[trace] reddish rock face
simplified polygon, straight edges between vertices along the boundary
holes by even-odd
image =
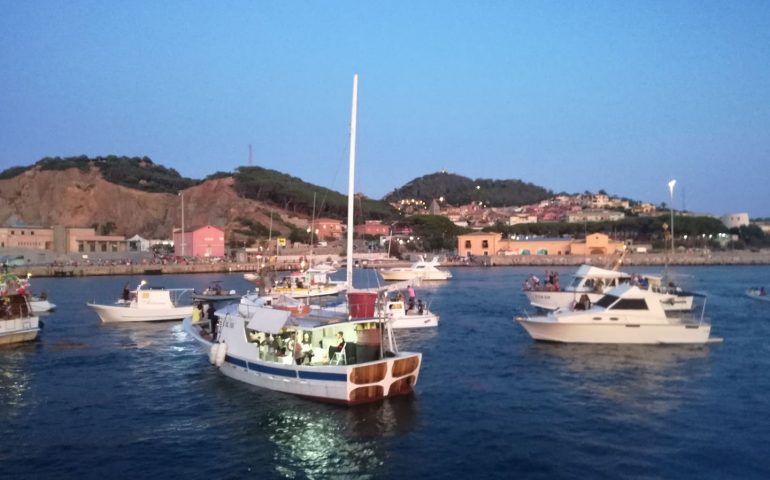
[[[6,225],[19,221],[31,225],[47,227],[58,225],[74,227],[89,227],[94,224],[114,223],[117,227],[115,234],[130,236],[138,234],[146,238],[171,238],[172,227],[181,227],[181,198],[176,194],[142,192],[107,182],[96,168],[84,173],[75,168],[61,171],[42,171],[34,168],[12,179],[0,180],[0,225]],[[291,217],[289,213],[272,206],[239,197],[232,187],[234,180],[230,177],[209,180],[184,191],[185,225],[188,229],[210,224],[223,228],[228,232],[243,228],[236,220],[241,217],[249,218],[266,226],[270,226],[270,209],[275,217],[304,229],[309,220]],[[284,223],[274,220],[273,229],[276,234],[289,234],[289,227]]]

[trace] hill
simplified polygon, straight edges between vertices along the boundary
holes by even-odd
[[[384,199],[389,202],[395,202],[402,199],[419,199],[428,204],[434,199],[443,197],[448,204],[461,205],[481,201],[486,205],[494,207],[513,206],[536,203],[553,196],[553,192],[544,188],[518,180],[473,179],[446,172],[440,172],[423,176],[415,179],[386,195]]]
[[[174,170],[155,164],[148,157],[124,157],[112,156],[91,158],[81,156],[67,158],[47,157],[28,167],[13,167],[0,173],[0,225],[20,224],[42,226],[62,225],[83,227],[98,226],[105,232],[131,236],[137,233],[148,238],[170,238],[172,229],[181,226],[181,193],[185,204],[185,227],[193,228],[208,224],[225,228],[234,244],[250,245],[259,237],[267,237],[272,227],[272,234],[287,236],[294,240],[301,240],[314,209],[313,191],[317,198],[315,215],[343,219],[347,212],[347,197],[339,193],[272,170],[255,167],[242,167],[234,174],[218,172],[202,180],[187,179]],[[369,218],[388,218],[394,215],[392,208],[385,203],[360,197],[356,210]]]

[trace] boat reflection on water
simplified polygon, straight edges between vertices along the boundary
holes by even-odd
[[[380,402],[360,405],[353,408],[345,409],[291,399],[287,396],[288,401],[278,408],[267,409],[256,419],[258,423],[252,431],[265,435],[261,442],[267,440],[276,447],[272,455],[272,463],[278,475],[290,478],[354,477],[378,477],[385,473],[387,452],[380,438],[405,434],[414,429],[416,408],[411,397],[398,397]]]
[[[645,345],[536,343],[529,348],[528,357],[536,357],[542,363],[548,363],[559,369],[552,379],[565,384],[563,388],[589,395],[600,400],[605,400],[620,408],[608,409],[608,415],[645,415],[651,413],[664,413],[692,400],[692,386],[712,374],[708,364],[711,345]]]
[[[29,398],[30,386],[30,380],[27,371],[27,360],[30,349],[28,343],[10,346],[4,346],[0,352],[0,364],[3,368],[0,372],[0,422],[5,423],[8,419],[18,416],[30,406],[29,402],[35,401]]]

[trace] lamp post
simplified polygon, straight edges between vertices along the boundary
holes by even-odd
[[[673,195],[674,187],[676,183],[676,180],[672,180],[668,182],[670,194],[670,201],[671,223],[671,239],[672,259],[675,252],[674,245],[674,225],[673,202]]]
[[[185,245],[186,247],[185,236],[185,218],[184,197],[183,192],[180,192],[179,195],[181,198],[181,213],[182,245],[182,256],[184,257],[186,256],[186,252]]]

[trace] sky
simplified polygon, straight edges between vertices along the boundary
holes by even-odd
[[[0,169],[30,165],[46,156],[105,155],[145,156],[192,179],[248,165],[251,144],[253,165],[276,170],[340,192],[347,192],[347,165],[353,73],[359,74],[356,191],[378,199],[415,178],[444,170],[471,178],[520,179],[560,193],[605,192],[645,202],[672,204],[667,183],[675,178],[673,207],[717,215],[746,212],[753,218],[770,216],[770,4],[765,1],[435,1],[100,1],[0,0]]]

